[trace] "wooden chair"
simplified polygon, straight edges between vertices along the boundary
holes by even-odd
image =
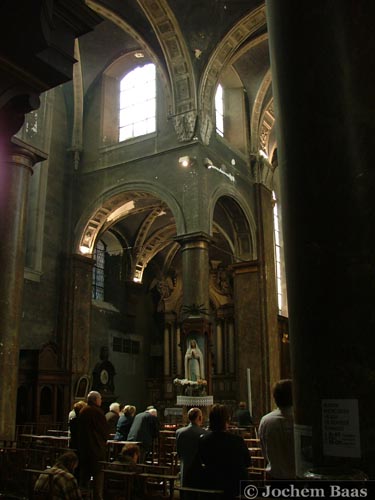
[[[143,498],[146,500],[158,499],[162,500],[167,499],[171,500],[174,498],[175,482],[179,479],[179,475],[169,474],[154,473],[146,472],[142,472],[139,476],[143,481],[144,489],[144,494]]]
[[[121,470],[107,469],[103,469],[104,479],[103,493],[103,497],[107,500],[131,500],[132,496],[132,490],[134,482],[135,477],[138,473],[127,471]]]

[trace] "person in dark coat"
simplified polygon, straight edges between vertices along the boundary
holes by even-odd
[[[136,407],[131,405],[126,405],[124,409],[124,413],[119,419],[117,423],[116,433],[113,440],[122,441],[126,441],[128,437],[129,431],[132,425],[136,411]]]
[[[253,424],[252,419],[252,418],[248,409],[247,410],[246,402],[242,401],[239,404],[239,405],[238,409],[235,415],[235,419],[237,420],[238,427],[247,427]]]
[[[109,410],[105,415],[108,425],[110,434],[115,434],[118,421],[120,417],[120,407],[119,403],[115,402],[110,405]]]
[[[215,404],[212,408],[209,415],[209,429],[212,430],[208,434],[201,436],[199,444],[199,455],[204,468],[204,472],[202,478],[202,488],[223,490],[225,499],[231,500],[237,497],[240,492],[240,486],[241,480],[246,480],[248,477],[247,469],[250,465],[251,459],[249,451],[242,437],[228,431],[229,423],[229,413],[226,405]]]
[[[203,422],[202,411],[198,408],[191,408],[188,412],[188,416],[190,423],[185,427],[177,429],[176,434],[176,449],[178,456],[180,459],[181,486],[192,487],[198,487],[200,483],[200,479],[202,471],[198,453],[200,437],[208,432],[201,427]],[[184,494],[184,498],[188,498],[188,496]]]
[[[87,488],[91,475],[93,478],[93,496],[94,500],[103,500],[102,494],[103,486],[103,475],[99,461],[105,460],[106,456],[106,443],[109,437],[108,426],[104,413],[100,407],[102,402],[101,394],[96,391],[91,391],[87,397],[87,406],[80,411],[78,418],[78,449],[80,465],[80,483],[82,488]]]
[[[141,462],[144,462],[148,453],[152,451],[153,447],[153,441],[158,437],[160,426],[157,416],[157,410],[153,407],[149,407],[147,410],[136,415],[129,432],[127,440],[130,441],[137,441],[141,442]]]

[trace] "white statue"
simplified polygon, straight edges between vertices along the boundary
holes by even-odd
[[[185,378],[191,381],[196,381],[204,379],[204,360],[203,355],[195,339],[191,339],[185,355]]]

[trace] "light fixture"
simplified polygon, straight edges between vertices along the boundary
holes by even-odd
[[[196,159],[189,156],[183,156],[179,158],[178,162],[180,166],[185,168],[193,166],[195,160]]]
[[[206,158],[208,157],[204,158],[203,163],[206,168],[211,168],[213,166],[213,162],[208,158]]]
[[[144,58],[144,54],[141,52],[135,52],[134,56],[136,57],[134,58]]]

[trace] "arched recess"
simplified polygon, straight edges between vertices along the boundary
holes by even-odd
[[[143,0],[138,0],[138,3],[144,12],[158,40],[164,55],[168,72],[168,77],[156,55],[139,34],[133,28],[114,12],[93,0],[87,0],[88,5],[98,13],[129,33],[143,48],[149,52],[153,61],[160,70],[166,88],[172,96],[169,114],[173,119],[177,136],[180,141],[191,140],[194,135],[197,117],[197,103],[195,79],[189,52],[187,48],[176,18],[165,0],[155,0],[151,2]]]
[[[266,21],[265,6],[263,5],[252,11],[238,22],[228,33],[217,46],[206,67],[200,83],[198,95],[198,101],[200,113],[200,132],[203,143],[208,144],[213,130],[214,96],[219,77],[221,73],[231,62],[237,53],[246,43],[251,36],[266,25]],[[249,43],[258,43],[256,39]]]
[[[151,196],[159,200],[161,208],[164,205],[170,209],[176,222],[176,229],[177,235],[186,233],[186,224],[182,209],[175,197],[161,186],[156,186],[150,183],[144,182],[140,182],[136,183],[132,182],[131,185],[124,185],[110,189],[95,200],[84,212],[81,216],[75,228],[75,235],[74,252],[88,255],[92,254],[95,242],[99,233],[108,228],[126,215],[137,209],[137,204],[140,204]]]
[[[210,223],[210,234],[213,234],[213,229],[215,221],[215,215],[214,211],[219,200],[223,198],[227,199],[231,205],[234,212],[231,216],[233,220],[237,217],[242,226],[241,232],[248,241],[247,246],[248,250],[245,255],[237,254],[238,259],[251,260],[255,259],[257,254],[256,243],[256,223],[251,211],[241,194],[232,186],[220,186],[212,193],[208,210]]]
[[[172,84],[173,96],[173,119],[176,132],[179,141],[187,141],[192,139],[195,132],[197,117],[197,100],[196,87],[194,73],[189,51],[187,47],[179,25],[173,13],[166,0],[137,0],[151,24],[158,39],[166,60]]]
[[[172,95],[171,80],[164,67],[161,63],[156,53],[137,31],[120,16],[105,6],[94,0],[86,0],[86,2],[90,8],[99,14],[105,19],[109,20],[136,40],[140,46],[149,56],[158,69],[159,75],[162,80],[163,81],[166,93],[166,97],[170,110],[172,110],[173,106],[171,95]]]
[[[253,108],[251,119],[251,128],[250,132],[251,136],[251,153],[257,154],[261,145],[259,134],[260,124],[261,122],[260,118],[262,111],[264,107],[264,99],[268,91],[272,81],[271,70],[269,69],[264,77],[262,82],[257,93],[254,103]],[[272,122],[271,126],[274,124]]]

